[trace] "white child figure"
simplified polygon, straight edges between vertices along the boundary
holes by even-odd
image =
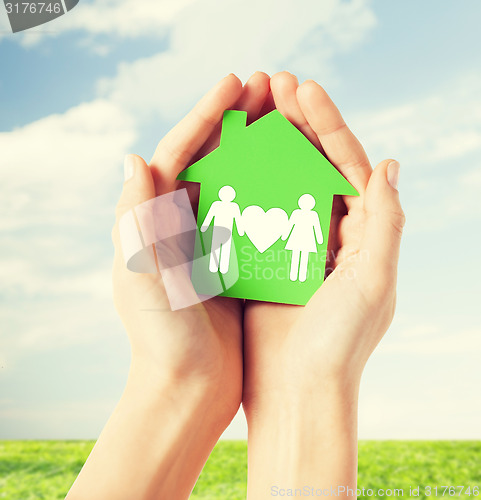
[[[290,271],[290,280],[294,281],[298,280],[302,282],[306,281],[307,275],[309,257],[309,253],[317,253],[317,244],[323,244],[323,237],[318,214],[313,209],[316,202],[313,196],[309,194],[303,194],[298,200],[299,209],[294,210],[289,219],[288,225],[281,239],[286,240],[289,236],[285,249],[292,251]]]
[[[213,230],[211,250],[209,265],[210,272],[214,273],[220,270],[221,274],[227,274],[229,266],[232,238],[233,223],[236,222],[237,231],[240,236],[244,236],[244,231],[241,220],[240,210],[238,204],[233,201],[236,195],[236,193],[233,187],[227,185],[220,188],[218,194],[220,201],[214,201],[210,207],[200,229],[203,232],[207,231],[213,219]]]

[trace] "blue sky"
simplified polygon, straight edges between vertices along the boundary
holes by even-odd
[[[122,159],[127,152],[137,152],[149,159],[159,139],[211,85],[231,70],[245,80],[252,71],[292,70],[301,80],[312,77],[325,86],[364,145],[374,165],[388,156],[399,159],[402,166],[400,191],[407,218],[400,268],[398,312],[392,327],[367,366],[361,390],[359,434],[364,438],[481,438],[480,361],[481,352],[479,236],[481,173],[481,69],[478,64],[481,6],[478,1],[452,2],[304,0],[293,3],[241,1],[235,15],[219,0],[154,1],[114,0],[82,1],[73,11],[49,24],[22,34],[9,34],[5,9],[0,5],[0,355],[0,438],[96,438],[122,390],[129,363],[129,345],[110,298],[111,228],[115,203],[122,183]],[[240,415],[226,433],[226,437],[245,438],[245,425]]]

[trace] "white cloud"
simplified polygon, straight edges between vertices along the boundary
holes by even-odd
[[[171,34],[172,43],[177,47],[187,45],[201,56],[199,62],[209,65],[213,62],[218,64],[225,55],[236,58],[238,48],[244,49],[243,56],[257,61],[285,62],[292,58],[308,61],[315,67],[323,66],[325,56],[334,53],[332,41],[340,49],[350,48],[362,39],[364,30],[372,27],[375,21],[372,12],[367,6],[368,0],[353,0],[346,2],[339,0],[325,0],[321,3],[311,0],[301,0],[296,2],[267,0],[263,2],[253,0],[226,2],[219,0],[180,0],[173,2],[169,0],[95,0],[91,2],[81,2],[75,9],[58,19],[51,22],[48,30],[41,26],[16,35],[16,39],[26,46],[36,45],[46,38],[58,36],[67,32],[79,32],[81,36],[91,40],[99,35],[115,36],[125,38],[164,37],[173,26],[175,32]],[[297,51],[300,42],[306,50]],[[93,50],[96,44],[90,44]]]
[[[133,120],[120,107],[106,100],[99,99],[72,108],[63,114],[51,115],[10,132],[0,133],[0,150],[2,154],[0,161],[0,225],[5,229],[12,229],[32,224],[53,223],[61,221],[74,223],[82,219],[83,211],[102,210],[106,205],[97,203],[120,170],[123,156],[136,140],[136,132]]]
[[[13,297],[33,298],[38,297],[63,297],[67,295],[97,300],[110,300],[111,296],[110,269],[103,257],[98,263],[92,252],[86,252],[86,256],[75,254],[78,249],[78,238],[70,242],[67,238],[41,238],[25,236],[24,240],[26,249],[10,247],[11,252],[6,252],[5,246],[2,253],[12,255],[2,260],[8,264],[0,267],[0,277],[1,289],[4,294]],[[53,245],[48,254],[43,254],[41,260],[37,257],[44,247],[43,242],[47,240]],[[57,275],[52,280],[52,274]]]
[[[100,99],[74,107],[63,114],[49,116],[12,131],[0,134],[0,225],[2,232],[0,239],[0,279],[2,336],[1,343],[2,357],[11,369],[20,358],[40,350],[49,350],[108,337],[116,320],[111,300],[110,263],[106,258],[105,243],[110,244],[109,226],[105,230],[105,237],[99,236],[98,225],[105,226],[113,220],[114,190],[121,182],[123,156],[132,146],[136,138],[134,121],[116,105],[105,100]]]
[[[359,134],[368,151],[376,157],[376,161],[394,155],[411,167],[426,172],[426,167],[432,167],[448,161],[457,160],[481,150],[481,73],[459,75],[449,83],[433,89],[432,94],[416,100],[375,111],[364,111],[352,117],[351,124]]]
[[[3,333],[2,348],[12,362],[32,353],[41,353],[73,346],[94,344],[100,340],[107,341],[107,337],[117,337],[125,335],[119,328],[103,328],[107,325],[116,325],[114,309],[110,298],[96,302],[83,299],[75,299],[75,294],[70,291],[65,299],[58,298],[38,306],[25,302],[24,309],[29,311],[30,318],[23,318],[14,323],[19,328],[16,332],[12,327]],[[21,314],[22,309],[13,311],[16,315]]]
[[[479,194],[481,191],[481,162],[479,161],[468,170],[460,174],[452,186],[452,189],[444,204],[447,213],[452,219],[461,218],[464,220],[471,218],[481,218],[481,204],[479,200]]]
[[[234,72],[244,79],[258,69],[271,73],[285,69],[313,78],[324,77],[331,73],[331,60],[335,54],[353,47],[360,43],[375,24],[375,18],[366,1],[360,0],[345,2],[338,0],[327,0],[321,3],[311,0],[291,2],[245,0],[241,3],[228,3],[215,0],[207,0],[193,4],[180,15],[172,26],[168,50],[152,57],[121,65],[115,78],[101,82],[100,91],[126,109],[131,109],[138,115],[158,115],[170,122],[179,118],[207,88],[227,73]]]
[[[418,99],[377,110],[364,110],[349,117],[349,124],[358,136],[368,153],[373,165],[386,158],[394,157],[402,163],[400,189],[402,201],[407,201],[405,208],[407,219],[405,234],[407,240],[416,233],[433,232],[453,228],[453,224],[458,224],[460,216],[464,220],[481,219],[481,204],[479,200],[480,179],[479,175],[481,148],[481,73],[473,72],[451,78],[449,82],[433,88],[432,93]],[[467,234],[468,238],[475,238],[474,234]]]
[[[136,0],[96,0],[90,3],[81,3],[64,18],[62,23],[59,27],[60,32],[79,30],[94,34],[115,35],[128,38],[139,37],[155,37],[163,34],[162,28],[171,23],[181,11],[197,0],[178,0],[174,2],[167,0],[144,0],[140,2]]]
[[[11,32],[11,28],[8,19],[6,12],[5,12],[2,7],[2,10],[0,14],[0,39],[1,41],[2,35],[7,34]]]
[[[79,32],[88,37],[103,35],[127,38],[148,37],[153,38],[165,36],[167,28],[182,10],[193,4],[197,0],[144,0],[140,2],[136,0],[94,0],[93,2],[81,1],[74,9],[63,16],[50,22],[47,29],[45,24],[14,35],[16,40],[26,47],[35,46],[47,38],[55,37],[68,32]],[[0,29],[8,33],[10,27],[6,16],[1,18]]]

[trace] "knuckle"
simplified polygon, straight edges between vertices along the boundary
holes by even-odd
[[[395,209],[379,211],[365,211],[366,220],[372,219],[377,221],[377,223],[385,227],[390,227],[397,233],[401,236],[406,222],[406,218],[403,211],[400,207],[399,209]]]
[[[206,125],[210,127],[215,127],[219,121],[217,117],[205,111],[199,107],[194,107],[193,110],[194,115],[202,122]]]
[[[380,313],[384,311],[385,313],[389,314],[393,313],[393,303],[395,303],[396,291],[395,283],[388,279],[378,279],[364,282],[362,293],[367,303],[374,307],[376,311]]]
[[[402,209],[398,209],[400,210],[395,210],[391,212],[391,223],[394,230],[401,235],[402,235],[406,222],[406,217]]]
[[[159,150],[158,155],[159,159],[159,163],[167,165],[173,164],[175,168],[178,165],[183,167],[188,164],[191,160],[194,154],[189,148],[178,148],[166,141]]]
[[[343,163],[344,176],[349,179],[357,176],[361,173],[371,168],[370,163],[367,157],[356,157],[352,158],[347,158]],[[329,134],[337,132],[345,128],[347,129],[347,125],[344,123],[342,123],[329,130]]]

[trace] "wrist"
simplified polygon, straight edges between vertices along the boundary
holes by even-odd
[[[211,409],[211,400],[205,391],[196,392],[182,383],[176,384],[167,379],[154,381],[145,368],[139,369],[133,364],[122,396],[99,438],[89,458],[71,491],[68,498],[88,498],[92,500],[110,498],[166,498],[187,499],[212,449],[215,445],[226,424]]]
[[[353,370],[338,374],[329,373],[319,378],[279,376],[273,377],[269,381],[246,377],[244,386],[243,405],[248,421],[256,418],[260,415],[265,415],[272,411],[280,410],[286,413],[295,413],[297,408],[301,408],[313,400],[320,409],[331,406],[336,407],[349,401],[357,401],[359,389],[361,372]]]
[[[310,390],[294,391],[289,388],[284,391],[273,391],[245,406],[249,436],[249,472],[248,489],[248,498],[266,497],[273,487],[294,489],[309,486],[323,489],[345,485],[355,489],[357,468],[357,422],[358,384],[339,382],[328,383],[322,390]]]
[[[219,436],[227,426],[235,415],[240,405],[241,395],[241,388],[237,397],[233,401],[224,399],[221,393],[223,389],[221,385],[205,378],[196,376],[180,376],[167,370],[150,369],[147,364],[132,360],[126,386],[122,398],[127,400],[134,404],[146,407],[153,416],[163,417],[166,407],[171,408],[184,420],[183,424],[187,427],[191,426],[191,422],[201,420],[206,431]],[[182,425],[182,421],[178,420],[179,425]]]

